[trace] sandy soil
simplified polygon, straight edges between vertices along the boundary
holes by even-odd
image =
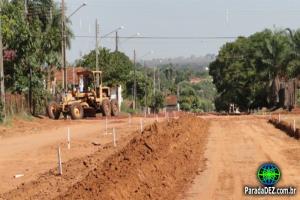
[[[207,160],[206,165],[206,170],[195,178],[192,185],[180,199],[192,200],[207,199],[256,199],[253,196],[247,197],[243,194],[245,185],[252,186],[258,186],[259,184],[256,178],[256,171],[259,165],[265,162],[270,161],[274,162],[280,166],[283,176],[277,186],[293,186],[300,189],[300,167],[299,163],[300,155],[300,142],[288,136],[279,130],[275,129],[271,124],[266,123],[266,120],[253,117],[246,117],[229,117],[211,118],[211,125],[209,131],[210,132],[207,146],[205,156]],[[259,199],[299,199],[299,195],[291,197],[255,197]]]
[[[36,179],[42,174],[57,166],[57,147],[60,146],[62,151],[62,157],[64,163],[72,159],[89,155],[103,148],[103,146],[112,142],[112,135],[109,134],[105,135],[105,120],[83,120],[79,121],[63,120],[55,121],[47,119],[40,119],[30,122],[18,120],[13,127],[1,127],[5,132],[0,140],[0,194],[5,192],[25,183]],[[108,133],[111,133],[113,126],[116,130],[117,134],[117,139],[121,141],[140,128],[140,118],[132,118],[132,124],[130,125],[127,118],[122,119],[108,119]],[[71,139],[71,149],[67,150],[67,128],[70,127]],[[144,119],[145,124],[151,123],[156,119],[152,118]],[[24,174],[24,177],[16,179],[13,177],[17,174]],[[93,141],[98,145],[92,145]]]
[[[168,199],[172,200],[179,194],[184,191],[186,183],[192,180],[196,173],[199,167],[199,163],[204,163],[203,158],[208,126],[206,121],[193,117],[187,116],[179,120],[172,120],[154,124],[145,128],[142,134],[138,131],[120,141],[117,148],[112,147],[112,143],[105,146],[89,156],[79,159],[74,159],[64,163],[64,167],[63,176],[56,176],[56,170],[51,170],[33,181],[22,185],[15,189],[7,193],[2,195],[2,199],[52,199],[56,197],[58,199]]]
[[[300,189],[300,142],[288,136],[267,122],[268,116],[210,116],[197,117],[187,116],[177,121],[164,122],[146,127],[142,135],[139,131],[139,118],[134,119],[132,127],[129,127],[127,119],[111,121],[109,125],[110,129],[114,127],[122,133],[118,141],[118,145],[115,149],[111,143],[111,135],[104,135],[104,125],[103,120],[85,121],[81,124],[70,124],[73,140],[71,152],[66,147],[66,127],[59,126],[50,130],[43,130],[39,133],[0,139],[0,177],[2,181],[0,185],[0,199],[68,199],[182,199],[189,200],[210,199],[214,200],[223,199],[299,199],[299,195],[288,197],[256,197],[244,196],[244,186],[258,186],[259,184],[256,178],[256,170],[262,163],[270,161],[275,162],[281,169],[283,175],[277,186],[293,186]],[[57,176],[56,161],[56,149],[59,143],[62,147],[64,163],[63,176]],[[17,173],[23,173],[25,169],[25,176],[19,179],[11,178]],[[100,146],[90,145],[94,141],[100,142]],[[153,118],[146,123],[153,123]]]
[[[300,115],[298,114],[281,114],[280,116],[280,120],[283,121],[287,122],[287,123],[292,125],[293,127],[294,123],[294,119],[295,120],[295,124],[296,128],[300,128]],[[275,114],[271,116],[273,117],[271,118],[279,119],[279,114]]]
[[[66,193],[59,196],[57,199],[105,199],[109,200],[120,199],[126,200],[135,199],[158,199],[171,200],[175,199],[178,194],[182,192],[185,185],[192,178],[199,167],[198,163],[203,162],[203,152],[206,141],[207,133],[207,122],[193,117],[185,116],[178,120],[153,125],[145,130],[142,135],[136,135],[122,151],[112,156],[103,163],[103,166],[97,168],[84,179],[68,189]]]

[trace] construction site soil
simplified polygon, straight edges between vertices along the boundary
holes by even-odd
[[[107,200],[112,199],[175,199],[186,190],[188,185],[199,172],[205,169],[205,161],[204,154],[208,133],[208,122],[203,119],[187,115],[180,118],[153,124],[145,127],[144,131],[141,133],[137,131],[126,137],[122,141],[118,141],[118,146],[114,148],[111,143],[104,146],[94,153],[88,156],[71,160],[63,164],[63,176],[57,176],[57,169],[53,169],[42,175],[36,180],[21,185],[17,188],[1,195],[0,199],[103,199]]]

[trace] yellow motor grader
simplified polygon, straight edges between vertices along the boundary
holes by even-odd
[[[73,120],[81,119],[85,116],[91,116],[91,112],[94,117],[97,112],[101,112],[105,116],[117,116],[119,112],[119,108],[117,100],[111,100],[111,88],[102,85],[102,71],[93,71],[85,70],[87,71],[78,72],[77,74],[79,82],[73,90],[68,92],[61,95],[58,101],[53,101],[48,104],[47,109],[48,116],[52,119],[59,119],[62,113],[66,118],[69,114]]]

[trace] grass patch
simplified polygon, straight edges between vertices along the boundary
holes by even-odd
[[[16,117],[26,121],[33,121],[34,119],[35,118],[31,115],[25,112],[21,112],[23,113],[18,114]]]
[[[34,119],[35,118],[31,115],[25,112],[21,112],[21,113],[13,115],[6,115],[5,119],[4,117],[1,123],[0,124],[1,125],[5,126],[6,127],[13,127],[13,123],[14,119],[19,119],[25,121],[33,121]]]
[[[7,115],[9,116],[4,117],[1,124],[6,127],[12,127],[13,125],[13,117],[11,115]]]

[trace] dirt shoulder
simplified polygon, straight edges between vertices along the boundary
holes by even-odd
[[[204,168],[204,152],[207,135],[207,131],[208,125],[206,121],[195,117],[186,116],[178,120],[172,120],[169,122],[164,122],[146,127],[143,134],[136,132],[122,141],[117,148],[113,148],[110,143],[89,156],[82,159],[72,160],[64,164],[63,177],[57,177],[54,169],[34,181],[23,185],[3,195],[2,198],[7,199],[50,199],[54,198],[61,199],[173,199],[184,190],[187,183],[193,179],[200,167]]]
[[[23,135],[37,134],[41,132],[41,131],[48,130],[57,129],[58,127],[67,126],[86,123],[86,120],[80,120],[76,121],[70,120],[52,120],[47,117],[41,116],[40,118],[27,116],[23,115],[25,116],[19,117],[17,117],[10,119],[4,125],[0,125],[0,138],[4,139],[14,137],[25,136]]]
[[[267,122],[267,120],[260,117],[241,116],[239,117],[227,117],[211,118],[211,125],[209,129],[209,135],[207,147],[205,154],[207,168],[195,178],[192,185],[180,199],[190,200],[207,199],[222,199],[226,200],[237,199],[299,199],[299,194],[287,197],[282,196],[262,197],[244,196],[244,186],[258,186],[260,185],[256,177],[256,171],[261,164],[267,162],[275,162],[280,168],[283,176],[277,186],[281,187],[286,186],[293,186],[300,189],[300,169],[299,162],[300,142],[288,136],[284,133]]]
[[[67,162],[73,159],[80,158],[90,155],[97,151],[102,149],[106,145],[112,143],[112,135],[110,135],[112,128],[115,128],[117,133],[117,140],[120,142],[127,139],[135,131],[140,129],[140,118],[132,118],[132,123],[128,124],[128,119],[110,118],[107,125],[108,131],[105,135],[105,120],[94,119],[90,120],[72,121],[71,120],[67,121],[61,120],[57,121],[49,120],[39,120],[39,126],[42,129],[35,130],[31,133],[24,133],[24,131],[12,128],[11,129],[17,131],[14,136],[8,137],[3,137],[0,141],[0,179],[2,183],[0,185],[0,194],[16,188],[21,185],[37,179],[41,174],[48,173],[50,169],[57,167],[57,148],[60,146],[62,153],[63,162]],[[67,149],[67,136],[68,128],[70,129],[71,141],[71,149]],[[147,118],[143,120],[145,125],[153,123],[156,119],[152,118]],[[34,128],[37,122],[33,122],[33,124],[27,124],[27,127]],[[18,174],[24,174],[23,177],[15,179],[14,176]]]

